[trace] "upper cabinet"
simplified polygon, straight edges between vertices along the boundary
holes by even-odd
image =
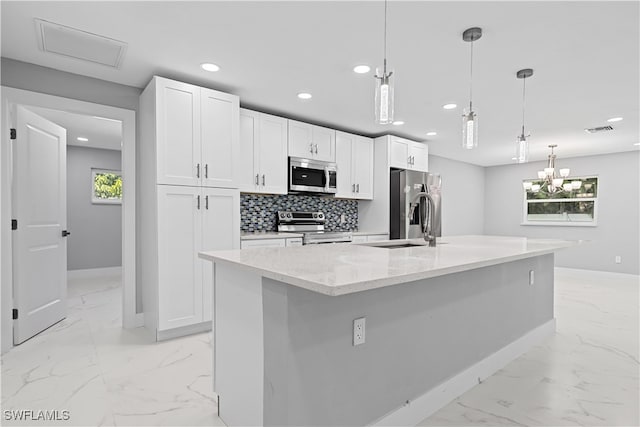
[[[336,134],[336,160],[338,171],[337,192],[336,197],[369,200],[373,199],[373,179],[374,147],[372,139],[360,136],[337,131]]]
[[[155,76],[150,85],[155,92],[155,118],[157,174],[156,179],[157,184],[237,188],[238,182],[237,174],[239,155],[239,100],[237,96]]]
[[[278,194],[287,194],[287,119],[241,108],[240,113],[240,154],[239,177],[239,189],[244,192]]]
[[[390,143],[389,151],[390,157],[390,167],[427,172],[428,170],[428,148],[426,144],[421,143],[394,136],[390,136]]]
[[[288,120],[288,155],[294,157],[308,158],[331,162],[335,162],[336,158],[335,147],[335,139],[336,131],[328,128],[292,120]]]

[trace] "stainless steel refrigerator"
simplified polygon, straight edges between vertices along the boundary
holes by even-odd
[[[432,197],[434,204],[434,213],[433,232],[436,237],[441,237],[441,175],[398,169],[391,169],[390,178],[390,239],[409,239],[423,237],[422,227],[420,223],[420,212],[425,210],[428,215],[428,203],[424,203],[416,202],[416,206],[411,217],[408,216],[413,206],[412,201],[419,192],[426,191]]]

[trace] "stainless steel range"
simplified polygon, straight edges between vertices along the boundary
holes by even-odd
[[[323,212],[305,212],[277,211],[277,224],[279,232],[293,232],[303,234],[303,245],[327,243],[352,242],[352,233],[345,231],[325,231],[325,226],[326,218]]]

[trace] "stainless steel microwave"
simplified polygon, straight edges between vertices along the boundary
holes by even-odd
[[[321,161],[310,159],[291,157],[289,159],[289,192],[310,192],[330,194],[335,194],[337,191],[337,167],[335,163]]]

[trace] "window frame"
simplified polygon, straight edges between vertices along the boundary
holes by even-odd
[[[521,187],[523,200],[522,205],[522,221],[520,225],[525,226],[554,226],[577,227],[596,227],[598,219],[598,200],[601,189],[601,178],[597,175],[588,175],[567,178],[570,180],[577,180],[596,179],[597,192],[595,197],[583,198],[565,198],[541,199],[527,200],[527,190]],[[538,203],[549,202],[553,203],[566,202],[587,202],[592,200],[594,204],[593,211],[593,221],[574,221],[532,220],[528,218],[528,205],[531,203]],[[526,179],[521,182],[536,182],[541,181],[540,179]]]
[[[99,168],[91,168],[91,179],[90,183],[91,199],[91,204],[95,204],[122,205],[122,197],[118,199],[109,199],[97,198],[95,195],[95,183],[96,175],[101,174],[114,174],[118,175],[122,180],[122,171],[120,170],[105,169]]]

